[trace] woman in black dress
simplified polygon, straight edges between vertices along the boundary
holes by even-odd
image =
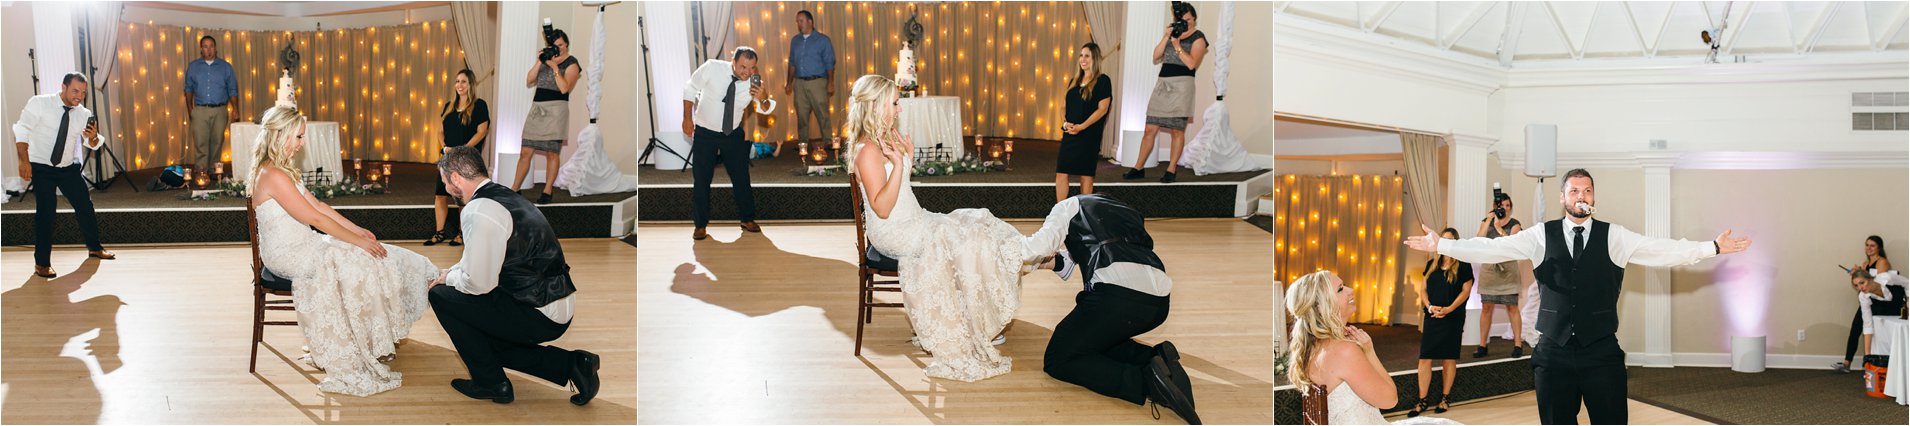
[[[470,145],[482,152],[490,121],[488,107],[485,101],[475,96],[474,73],[467,68],[457,73],[454,82],[454,99],[441,109],[444,151],[452,147]],[[429,246],[446,241],[445,226],[450,195],[440,179],[436,185],[434,206],[435,232],[423,245]],[[452,247],[462,245],[461,235],[453,231]]]
[[[1427,393],[1430,386],[1432,360],[1442,361],[1443,391],[1434,408],[1435,413],[1445,413],[1450,407],[1449,398],[1456,375],[1456,361],[1466,320],[1465,302],[1471,292],[1474,276],[1469,264],[1442,255],[1429,261],[1423,272],[1424,276],[1419,302],[1425,309],[1422,325],[1423,330],[1418,363],[1418,401],[1408,415],[1414,418],[1427,409]],[[1458,232],[1448,227],[1440,234],[1445,238],[1458,239]]]
[[[1077,177],[1081,185],[1080,194],[1093,193],[1094,174],[1100,157],[1100,146],[1106,121],[1105,117],[1110,108],[1111,100],[1111,83],[1109,77],[1100,72],[1099,65],[1102,55],[1097,43],[1089,42],[1077,51],[1077,59],[1079,70],[1070,82],[1066,97],[1065,119],[1062,125],[1063,134],[1057,164],[1055,181],[1057,202],[1069,197],[1069,176]]]

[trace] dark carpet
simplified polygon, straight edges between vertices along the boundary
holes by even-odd
[[[1628,367],[1630,398],[1695,417],[1722,424],[1910,424],[1910,409],[1889,399],[1868,397],[1863,391],[1863,375],[1859,373],[1842,374],[1827,370],[1771,369],[1758,373],[1739,373],[1726,368],[1683,367],[1675,368],[1654,368]]]

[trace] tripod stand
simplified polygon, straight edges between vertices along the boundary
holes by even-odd
[[[670,155],[683,160],[687,166],[690,157],[685,153],[681,153],[666,145],[657,137],[658,133],[656,122],[654,86],[651,64],[650,49],[647,42],[647,33],[645,29],[644,19],[641,15],[638,19],[640,39],[640,48],[643,55],[643,63],[645,80],[646,98],[650,106],[647,110],[649,120],[650,134],[646,146],[641,153],[638,160],[638,164],[642,164],[646,160],[658,149]],[[689,167],[685,167],[680,173]],[[686,138],[691,136],[685,134]]]
[[[95,190],[106,191],[117,181],[123,181],[136,192],[141,191],[128,175],[121,161],[113,151],[111,144],[104,144],[92,152],[90,161],[93,167],[93,179],[88,179]],[[81,55],[81,67],[88,70],[88,82],[99,82],[98,90],[105,97],[107,83],[95,77],[99,70],[92,54],[92,18],[89,13],[86,17],[79,34],[80,39],[78,45]],[[99,179],[104,175],[107,163],[101,159],[102,154],[110,159],[113,172],[112,178]],[[102,103],[98,98],[89,96],[89,100],[96,108],[98,114],[110,114],[107,108],[97,108]],[[110,124],[110,119],[100,121]]]

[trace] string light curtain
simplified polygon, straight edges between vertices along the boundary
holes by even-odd
[[[837,53],[836,94],[829,102],[831,125],[839,128],[846,113],[845,101],[855,79],[868,74],[894,76],[898,52],[903,42],[902,25],[915,12],[925,31],[923,42],[915,51],[919,79],[927,95],[962,97],[963,134],[972,135],[1060,140],[1066,84],[1077,68],[1073,51],[1090,40],[1090,29],[1079,2],[1004,3],[1000,2],[893,3],[851,2],[735,2],[732,26],[703,31],[714,35],[733,30],[735,36],[722,48],[725,53],[742,43],[758,50],[765,87],[785,107],[752,131],[752,140],[794,140],[793,104],[783,93],[790,37],[797,35],[796,12],[807,9],[815,13],[817,30],[829,36]]]
[[[130,23],[123,26],[115,82],[121,103],[114,110],[122,124],[115,139],[126,141],[132,169],[159,167],[189,160],[188,113],[182,84],[187,63],[198,59],[197,39],[206,34],[218,40],[219,54],[233,65],[239,87],[232,119],[254,122],[276,101],[276,87],[281,74],[278,54],[290,41],[301,54],[299,70],[294,73],[299,107],[311,120],[340,122],[341,157],[386,161],[435,162],[443,139],[437,113],[452,94],[451,79],[465,64],[458,36],[447,19],[393,26],[315,31],[247,31]],[[221,158],[229,162],[231,147],[229,138]]]
[[[1389,324],[1394,296],[1399,284],[1399,263],[1402,248],[1403,180],[1397,176],[1309,176],[1283,175],[1275,181],[1275,277],[1289,283],[1308,273],[1330,269],[1355,291],[1356,312],[1352,322]]]

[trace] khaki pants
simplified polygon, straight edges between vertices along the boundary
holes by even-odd
[[[221,162],[224,148],[224,133],[231,120],[226,106],[212,107],[194,105],[191,111],[190,120],[191,146],[197,151],[196,164],[203,170],[212,170],[214,163]]]
[[[817,135],[826,141],[833,133],[829,125],[830,118],[829,111],[829,98],[828,89],[829,79],[825,78],[808,80],[797,80],[794,90],[794,101],[795,105],[798,141],[809,141],[809,132],[812,115],[818,130]]]

